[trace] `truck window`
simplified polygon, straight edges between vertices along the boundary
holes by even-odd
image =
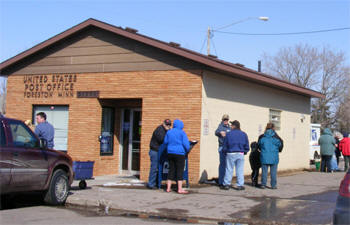
[[[0,122],[0,146],[5,146],[6,144],[6,140],[3,126],[2,122]]]
[[[8,123],[11,131],[12,137],[12,145],[18,147],[23,147],[32,148],[39,147],[39,143],[37,139],[35,137],[23,123],[15,121],[12,121]]]

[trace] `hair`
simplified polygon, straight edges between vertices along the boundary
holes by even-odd
[[[234,120],[231,124],[233,127],[234,125],[236,129],[241,130],[240,127],[240,122],[238,120]]]
[[[47,117],[45,113],[44,112],[40,112],[36,114],[36,116],[40,116],[40,117],[44,118],[45,121]]]
[[[338,131],[335,131],[334,134],[335,137],[339,139],[342,139],[343,138],[343,134]]]
[[[274,123],[268,122],[270,123],[267,123],[265,130],[265,131],[269,129],[274,129],[275,127]]]

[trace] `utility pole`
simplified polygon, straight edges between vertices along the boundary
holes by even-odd
[[[210,36],[211,34],[210,31],[211,33],[210,28],[208,25],[207,38],[207,55],[210,55]]]

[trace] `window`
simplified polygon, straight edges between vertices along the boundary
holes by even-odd
[[[32,148],[39,147],[39,143],[37,139],[35,137],[23,123],[15,121],[11,122],[9,122],[9,126],[11,131],[12,136],[13,146],[19,147],[23,147]]]
[[[112,155],[113,153],[113,147],[114,127],[114,121],[115,113],[114,108],[104,107],[103,106],[102,110],[101,135],[100,138],[100,154],[103,155]]]
[[[3,126],[2,122],[0,122],[0,146],[5,146],[6,144],[6,139]]]
[[[282,129],[281,128],[281,112],[280,110],[276,110],[270,109],[269,116],[269,121],[275,125],[275,129],[278,130]]]

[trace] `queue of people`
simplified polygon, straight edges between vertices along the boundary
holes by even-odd
[[[231,184],[233,173],[233,169],[235,169],[237,180],[236,184],[233,188],[237,190],[244,190],[244,155],[246,155],[249,150],[249,142],[247,134],[241,130],[239,121],[236,120],[229,123],[229,116],[225,114],[215,133],[218,138],[219,144],[219,155],[220,159],[218,184],[221,189],[228,190],[231,188]],[[283,148],[283,140],[276,134],[274,123],[268,123],[265,130],[264,134],[261,134],[257,142],[252,142],[250,146],[252,150],[249,159],[252,170],[251,178],[252,180],[252,186],[259,187],[265,190],[267,181],[268,168],[270,168],[271,182],[271,189],[277,189],[277,167],[279,160],[279,154]],[[262,169],[262,176],[260,186],[258,183],[259,172],[260,166]],[[230,123],[231,125],[230,130],[228,124]]]
[[[335,172],[340,172],[343,170],[339,169],[339,159],[341,155],[343,155],[344,161],[344,171],[346,172],[350,166],[349,167],[350,159],[350,143],[349,134],[345,132],[346,133],[340,134],[342,133],[337,132],[333,135],[332,131],[328,127],[322,130],[322,134],[319,139],[318,142],[320,146],[321,162],[321,167],[320,172],[326,172],[330,173]]]

